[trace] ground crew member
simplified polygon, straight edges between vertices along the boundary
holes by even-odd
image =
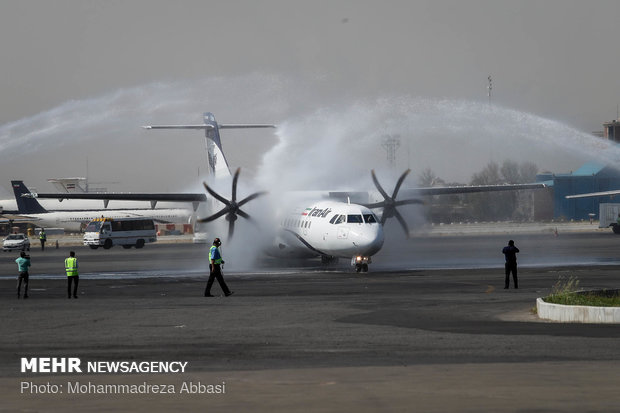
[[[68,279],[68,298],[71,299],[71,286],[74,282],[73,294],[73,298],[78,299],[77,292],[79,280],[78,267],[78,261],[75,257],[75,252],[70,250],[70,257],[65,259],[65,268]]]
[[[519,253],[519,249],[514,245],[514,240],[509,240],[508,246],[504,247],[502,251],[505,256],[505,285],[504,289],[508,289],[510,284],[510,273],[512,272],[514,284],[514,288],[518,290],[517,265],[517,261],[516,254]]]
[[[39,238],[41,245],[41,250],[44,251],[45,247],[45,243],[47,239],[46,234],[44,228],[41,228],[39,236]]]
[[[18,266],[19,276],[18,274],[17,294],[17,298],[20,299],[20,293],[22,281],[23,279],[24,285],[24,299],[28,299],[28,288],[29,274],[28,269],[31,265],[30,258],[23,250],[20,255],[15,261]]]
[[[218,282],[224,293],[227,297],[233,294],[229,289],[224,280],[221,271],[221,267],[224,263],[219,248],[221,246],[221,242],[219,238],[215,238],[214,242],[209,251],[210,275],[206,287],[204,294],[205,297],[214,297],[211,293],[211,288],[215,278]]]

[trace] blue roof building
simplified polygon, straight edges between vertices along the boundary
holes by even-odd
[[[591,218],[589,214],[594,214],[598,218],[600,203],[619,202],[610,196],[606,196],[574,199],[565,199],[567,195],[606,191],[620,189],[620,170],[594,162],[588,162],[576,171],[568,174],[556,174],[552,175],[552,183],[554,194],[554,212],[553,214],[555,219],[573,219],[578,220]],[[550,177],[546,175],[538,175],[538,181],[545,181]]]

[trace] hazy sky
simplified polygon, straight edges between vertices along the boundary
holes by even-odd
[[[156,82],[188,84],[216,79],[229,79],[257,74],[303,83],[308,99],[288,97],[285,113],[297,115],[336,102],[376,99],[396,94],[421,98],[487,102],[487,76],[493,76],[492,100],[495,104],[567,124],[585,133],[601,129],[601,123],[615,119],[620,97],[620,52],[620,0],[531,0],[454,0],[307,1],[285,0],[168,1],[148,0],[98,1],[86,0],[0,0],[0,46],[2,61],[0,126],[36,116],[72,101],[90,101],[122,89],[139,88]],[[237,102],[223,98],[208,108],[198,105],[190,122],[199,122],[202,111],[213,110],[223,122],[280,122],[285,119],[258,119],[243,113],[244,119],[232,119]],[[169,120],[182,121],[177,114],[170,114]],[[234,92],[235,97],[243,100],[243,93]],[[46,178],[63,172],[50,171]]]

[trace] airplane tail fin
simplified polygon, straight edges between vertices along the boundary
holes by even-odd
[[[220,137],[219,130],[224,129],[255,128],[274,128],[276,125],[260,124],[218,124],[213,114],[209,112],[204,112],[204,123],[201,125],[164,125],[142,126],[146,129],[201,129],[205,130],[206,142],[206,146],[208,158],[209,169],[212,175],[216,178],[226,176],[231,177],[230,169],[224,154]]]
[[[216,178],[227,176],[231,176],[230,168],[224,154],[221,142],[219,131],[220,127],[215,119],[214,115],[207,111],[204,115],[204,124],[210,126],[205,128],[206,145],[210,170],[213,176]]]
[[[41,206],[39,202],[35,198],[29,197],[23,197],[22,194],[30,193],[29,189],[25,185],[22,181],[11,181],[18,209],[18,213],[23,214],[29,214],[44,213],[48,211]]]

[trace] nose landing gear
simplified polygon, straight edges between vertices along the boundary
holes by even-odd
[[[351,265],[356,268],[355,269],[357,273],[362,272],[368,272],[368,264],[372,263],[371,257],[357,256],[352,257]]]

